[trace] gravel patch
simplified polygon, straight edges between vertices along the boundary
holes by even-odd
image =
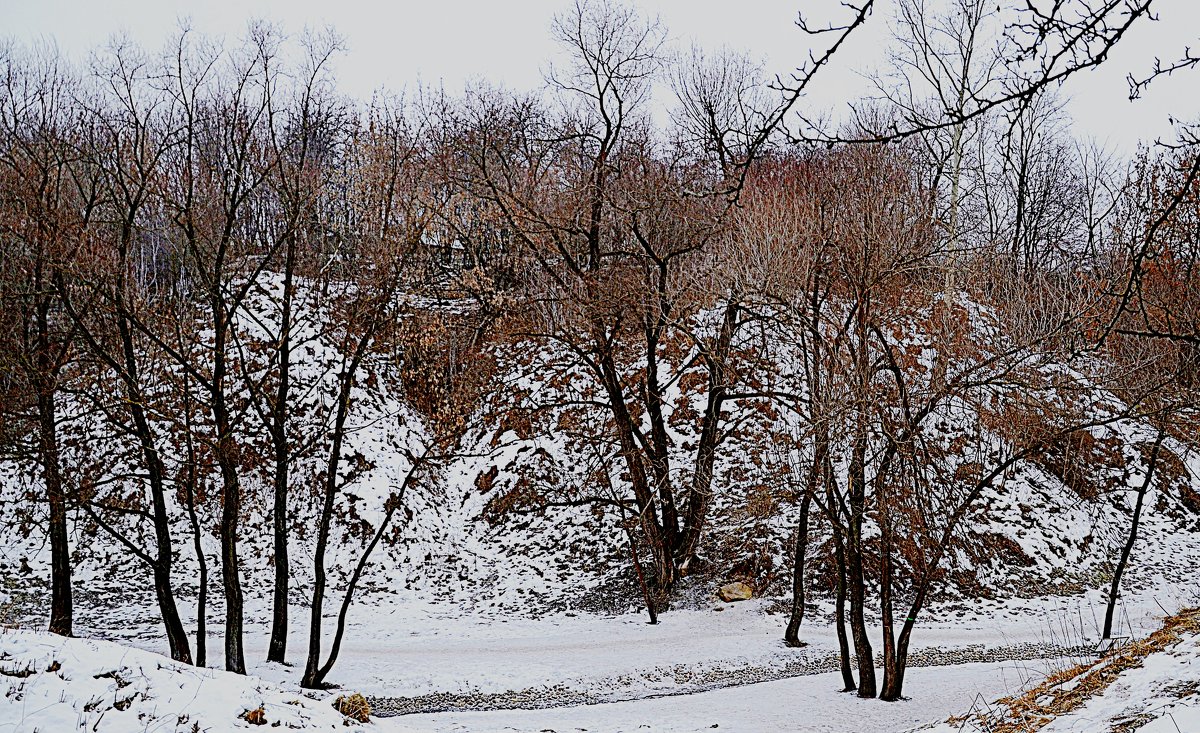
[[[749,666],[695,670],[681,664],[598,681],[592,689],[577,689],[564,685],[544,686],[493,693],[471,692],[440,692],[410,697],[369,697],[373,714],[383,717],[428,713],[550,708],[597,704],[680,695],[836,671],[840,668],[838,652],[811,653],[801,652],[778,666]],[[929,647],[911,651],[908,660],[909,668],[1080,657],[1091,654],[1091,648],[1028,642],[1019,644],[991,647],[980,645],[947,648]],[[674,685],[668,690],[647,690],[634,684],[647,682]],[[877,656],[876,665],[882,665],[882,658]]]

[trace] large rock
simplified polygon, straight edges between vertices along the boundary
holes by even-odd
[[[718,595],[721,600],[728,602],[747,600],[753,598],[753,589],[745,583],[741,582],[733,582],[721,587],[718,592]]]

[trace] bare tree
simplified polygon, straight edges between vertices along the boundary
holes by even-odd
[[[3,376],[33,396],[32,405],[6,405],[7,418],[19,423],[30,417],[35,446],[32,451],[41,470],[48,510],[47,531],[51,548],[51,594],[49,630],[70,637],[73,627],[72,573],[68,535],[68,491],[60,445],[60,391],[75,344],[68,319],[63,319],[54,280],[70,253],[91,212],[90,192],[73,186],[70,117],[76,85],[61,59],[49,51],[24,54],[11,45],[0,47],[0,182],[4,200],[0,223],[0,311],[4,313],[5,353]]]

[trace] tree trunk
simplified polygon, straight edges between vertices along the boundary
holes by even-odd
[[[188,512],[193,534],[193,542],[199,570],[197,603],[196,640],[196,651],[195,664],[202,667],[207,664],[206,653],[206,614],[208,579],[208,566],[203,551],[200,526],[195,506],[195,488],[193,479],[187,490]],[[192,470],[194,478],[194,467]]]
[[[597,354],[598,374],[605,388],[616,430],[623,462],[628,473],[638,507],[640,521],[654,560],[658,608],[664,608],[677,576],[674,549],[668,546],[656,511],[656,506],[635,433],[635,427],[627,405],[619,374],[602,324],[592,323],[593,344]]]
[[[923,606],[929,585],[929,574],[920,583],[900,633],[897,638],[890,670],[886,669],[880,699],[886,701],[896,701],[901,699],[907,664],[907,657],[911,636],[915,626],[916,619]]]
[[[199,572],[197,601],[196,646],[195,665],[201,667],[206,666],[206,615],[208,580],[208,565],[203,551],[201,526],[196,508],[197,470],[197,459],[192,424],[192,404],[191,381],[185,371],[184,392],[184,409],[186,457],[185,496],[189,520],[193,537],[193,545]]]
[[[285,663],[288,625],[288,603],[290,576],[288,549],[288,489],[290,450],[287,427],[290,393],[290,367],[293,285],[293,273],[295,269],[295,238],[289,236],[285,256],[283,298],[281,317],[281,334],[279,350],[279,379],[272,412],[271,425],[275,461],[273,526],[274,532],[274,578],[272,623],[267,660],[280,663]]]
[[[226,610],[224,647],[226,670],[245,675],[245,664],[243,644],[243,594],[241,586],[238,547],[241,500],[241,489],[238,473],[239,451],[234,437],[225,394],[226,370],[227,365],[225,351],[230,324],[227,315],[219,278],[214,278],[211,307],[214,330],[213,367],[210,385],[210,407],[216,432],[216,456],[222,478],[222,512],[219,530],[221,546],[221,568]]]
[[[173,544],[170,527],[170,518],[166,504],[165,469],[156,445],[154,435],[147,412],[137,348],[131,322],[133,316],[127,297],[127,280],[121,274],[115,302],[122,363],[108,356],[103,357],[119,374],[124,384],[132,418],[133,427],[145,465],[151,492],[152,512],[155,534],[155,555],[151,564],[154,576],[155,590],[172,658],[191,665],[192,660],[189,642],[176,606],[171,579],[173,556]],[[132,238],[132,223],[128,220],[122,230],[120,253],[121,268],[124,272]]]
[[[788,646],[795,647],[802,646],[798,634],[804,618],[806,608],[805,587],[806,550],[808,541],[808,518],[812,494],[806,493],[801,502],[799,523],[797,528],[794,555],[792,586],[793,595],[791,612],[784,638]]]
[[[325,559],[334,505],[338,491],[338,479],[346,423],[350,409],[351,394],[356,374],[374,329],[366,327],[356,342],[354,352],[339,378],[340,386],[327,466],[321,515],[318,524],[316,548],[314,554],[314,576],[310,618],[309,643],[304,674],[301,681],[302,688],[317,689],[323,687],[328,668],[322,669],[320,658],[321,654],[322,618],[326,584]]]
[[[404,497],[422,461],[418,460],[411,466],[398,495],[390,497],[385,515],[356,565],[347,585],[347,589],[338,613],[335,632],[328,658],[325,663],[318,668],[308,684],[302,685],[308,687],[317,687],[324,686],[324,681],[337,659],[344,636],[348,612],[359,580],[373,552],[389,525],[396,510],[402,505]],[[309,680],[308,670],[304,679]]]
[[[222,461],[222,515],[220,527],[222,578],[226,607],[225,637],[224,642],[226,670],[240,674],[245,674],[244,650],[242,645],[243,629],[243,601],[237,545],[240,508],[240,486],[228,457]],[[218,439],[218,453],[232,451],[230,435]]]
[[[883,658],[883,679],[881,699],[894,701],[896,697],[889,697],[892,688],[891,681],[902,675],[898,665],[896,642],[893,625],[892,573],[891,554],[892,527],[890,521],[890,508],[887,497],[882,493],[882,482],[880,482],[879,517],[881,530],[880,553],[880,588]]]
[[[171,576],[173,560],[173,545],[170,529],[170,517],[166,507],[164,468],[154,443],[154,438],[143,405],[140,389],[131,388],[130,400],[132,405],[133,421],[139,440],[147,469],[151,491],[156,550],[152,567],[155,584],[155,590],[171,653],[173,659],[190,664],[192,660],[188,638],[182,624],[174,598]],[[137,371],[132,361],[127,361],[130,378],[136,380]],[[132,338],[127,338],[126,343],[126,360],[132,355]]]
[[[846,544],[847,558],[847,572],[850,600],[850,624],[859,673],[858,697],[873,698],[876,694],[876,685],[873,652],[865,622],[865,580],[863,567],[862,534],[863,515],[865,510],[865,463],[866,441],[865,431],[860,424],[857,429],[852,451],[850,470],[850,526]]]
[[[850,645],[846,629],[847,576],[844,544],[839,538],[836,543],[837,567],[837,583],[835,605],[835,625],[839,646],[840,668],[845,692],[855,691],[857,687],[851,663]]]
[[[1119,592],[1120,583],[1136,540],[1145,498],[1152,483],[1162,445],[1166,433],[1160,429],[1152,448],[1147,468],[1147,474],[1137,495],[1131,526],[1113,575],[1108,598],[1102,635],[1103,640],[1111,638],[1115,610]]]
[[[51,548],[51,607],[49,632],[71,637],[73,631],[72,571],[68,543],[66,497],[63,485],[57,434],[56,409],[52,387],[43,384],[39,392],[39,449],[49,509],[49,536]]]
[[[679,535],[680,529],[678,511],[671,481],[669,453],[670,448],[663,408],[664,401],[659,380],[658,349],[661,324],[648,322],[645,328],[646,365],[645,376],[645,398],[651,429],[649,447],[651,468],[655,479],[655,487],[660,498],[662,507],[662,525],[664,541],[674,552],[680,545]]]
[[[715,342],[705,356],[709,376],[708,396],[698,444],[692,484],[688,500],[681,557],[685,566],[691,562],[697,552],[701,536],[707,520],[708,508],[711,502],[713,470],[720,438],[721,411],[728,392],[727,368],[740,309],[735,298],[732,294],[725,307],[721,327]]]
[[[178,612],[171,586],[171,572],[170,561],[160,558],[153,567],[156,594],[167,636],[172,659],[188,664],[192,663],[188,637]]]

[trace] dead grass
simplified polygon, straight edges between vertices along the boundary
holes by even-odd
[[[1084,663],[1052,674],[1041,683],[1020,695],[998,700],[1000,712],[960,718],[956,722],[971,720],[982,730],[991,733],[1035,733],[1058,717],[1076,710],[1089,700],[1103,693],[1123,671],[1141,667],[1146,657],[1174,645],[1185,635],[1200,634],[1200,607],[1185,610],[1165,620],[1163,627],[1144,639],[1133,642],[1094,662]]]

